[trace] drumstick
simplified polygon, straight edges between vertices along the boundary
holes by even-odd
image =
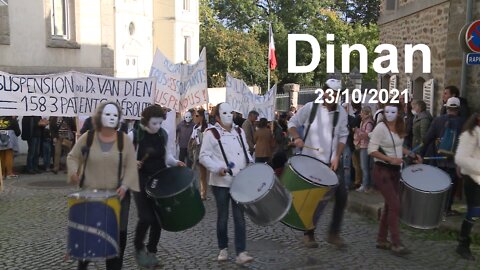
[[[323,152],[323,149],[319,148],[315,148],[310,146],[304,145],[303,148],[305,148],[317,151]]]
[[[438,156],[440,157],[425,157],[422,159],[427,160],[440,160],[447,159],[447,157],[442,157]]]

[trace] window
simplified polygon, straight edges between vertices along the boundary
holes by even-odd
[[[183,0],[183,10],[188,11],[190,11],[190,0]]]
[[[395,10],[396,6],[396,4],[397,0],[386,0],[386,10]]]
[[[69,39],[68,30],[69,23],[68,0],[52,0],[51,17],[51,35],[55,38],[65,39]]]
[[[190,63],[191,59],[191,37],[189,36],[185,36],[184,39],[184,60],[186,63]]]

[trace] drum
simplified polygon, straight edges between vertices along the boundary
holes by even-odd
[[[286,215],[290,208],[292,200],[290,193],[281,185],[274,173],[273,169],[269,165],[259,163],[253,164],[242,170],[235,177],[230,190],[231,198],[241,206],[255,224],[266,226],[281,220]]]
[[[400,217],[403,223],[415,228],[426,229],[437,228],[442,219],[448,199],[451,182],[449,175],[440,169],[429,165],[420,164],[416,164],[404,168],[401,174],[400,189]]]
[[[195,177],[193,171],[186,167],[169,167],[158,172],[148,181],[145,189],[147,194],[152,198],[155,204],[155,212],[160,222],[162,229],[175,232],[185,230],[192,227],[201,221],[205,213],[205,209],[198,190],[194,183]]]
[[[292,206],[286,215],[281,222],[297,230],[311,230],[315,228],[316,224],[329,200],[333,195],[338,184],[338,179],[336,174],[326,165],[317,159],[303,155],[297,155],[290,158],[280,179],[283,184],[291,193],[293,198],[292,202]]]
[[[119,253],[119,230],[120,208],[120,201],[116,193],[111,191],[89,190],[91,191],[83,191],[71,194],[68,197],[69,216],[68,229],[68,253],[71,258],[82,260],[96,261],[110,258],[117,257]]]

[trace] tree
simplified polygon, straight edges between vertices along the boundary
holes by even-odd
[[[380,4],[380,0],[337,0],[336,6],[339,11],[344,14],[345,21],[354,24],[360,24],[366,26],[377,23],[380,12],[379,10]]]

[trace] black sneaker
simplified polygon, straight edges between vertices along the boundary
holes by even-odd
[[[469,247],[464,247],[466,246],[459,245],[458,247],[457,245],[456,253],[460,255],[463,259],[474,261],[475,259],[475,257],[473,256]]]

